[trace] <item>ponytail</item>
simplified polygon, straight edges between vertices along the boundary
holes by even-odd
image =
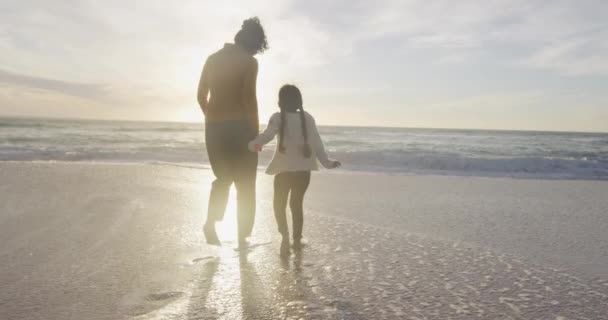
[[[306,122],[306,117],[303,108],[303,106],[300,106],[299,110],[301,122],[301,126],[304,140],[303,153],[306,158],[310,158],[312,154],[311,148],[309,143],[308,140],[308,136]]]
[[[286,122],[286,118],[285,111],[281,107],[280,114],[280,119],[281,117],[280,125],[280,129],[279,136],[278,141],[279,139],[279,144],[278,149],[280,153],[285,153],[285,148],[283,143],[284,137],[285,126]]]
[[[306,116],[303,108],[302,97],[298,88],[293,85],[284,85],[279,92],[279,102],[281,122],[280,124],[278,152],[285,154],[284,137],[286,122],[286,112],[300,112],[301,127],[304,141],[303,153],[306,158],[310,158],[312,155],[312,151],[308,139],[308,135],[306,123]]]

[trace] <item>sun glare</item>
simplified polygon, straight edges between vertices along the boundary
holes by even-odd
[[[233,185],[230,190],[230,193],[228,202],[223,221],[216,224],[218,236],[222,242],[236,242],[238,234],[237,214],[237,210],[236,191]]]

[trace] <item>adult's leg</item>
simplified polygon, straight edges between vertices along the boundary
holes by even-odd
[[[249,152],[242,155],[238,167],[238,174],[235,180],[235,184],[237,191],[237,211],[238,231],[239,239],[243,240],[251,235],[255,220],[256,206],[256,182],[258,158],[257,154]]]
[[[294,243],[299,243],[302,237],[303,221],[303,204],[304,196],[310,182],[310,171],[302,171],[300,172],[295,172],[291,173],[291,185],[290,206],[293,222],[293,237]]]
[[[227,204],[230,186],[233,181],[233,177],[229,155],[225,147],[227,142],[226,129],[222,123],[206,123],[205,134],[206,147],[210,164],[213,172],[216,178],[212,183],[209,199],[208,206],[207,220],[204,229],[207,242],[211,244],[219,244],[219,240],[215,232],[215,222],[220,221],[223,219]]]
[[[235,184],[237,191],[237,215],[239,240],[243,241],[247,237],[251,235],[255,219],[256,207],[256,183],[258,159],[258,153],[250,152],[248,148],[248,143],[255,138],[256,134],[248,129],[248,123],[244,121],[235,123],[236,128],[232,132],[235,134],[234,139],[234,145],[232,146],[233,164],[233,169],[235,173]]]

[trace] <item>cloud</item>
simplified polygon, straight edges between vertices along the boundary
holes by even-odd
[[[585,87],[594,79],[608,75],[608,20],[604,17],[608,9],[608,2],[600,0],[491,0],[485,1],[367,0],[284,0],[234,1],[184,0],[179,2],[64,0],[51,1],[31,0],[26,2],[0,1],[0,81],[6,86],[44,90],[44,99],[33,99],[31,104],[40,104],[42,109],[61,100],[47,98],[51,94],[83,98],[71,104],[78,105],[84,100],[97,102],[85,112],[90,116],[105,116],[122,106],[121,115],[138,119],[143,115],[164,119],[197,111],[195,92],[201,66],[208,55],[232,39],[244,18],[258,14],[268,32],[271,50],[258,58],[260,62],[259,97],[262,113],[274,111],[277,89],[283,82],[294,82],[303,87],[308,102],[314,102],[330,118],[333,108],[359,113],[389,106],[394,114],[408,116],[398,108],[408,101],[415,101],[436,111],[429,119],[450,116],[448,109],[458,109],[477,102],[474,97],[485,96],[495,110],[506,92],[514,97],[522,97],[518,91],[548,90],[546,95],[529,103],[539,105],[561,88],[547,88],[553,83]],[[593,92],[598,99],[588,106],[602,105],[607,96]],[[463,104],[443,103],[452,97],[462,98]],[[505,97],[505,103],[518,103]],[[526,117],[524,111],[516,116]]]
[[[176,105],[180,106],[187,105],[191,98],[183,95],[164,93],[153,87],[137,86],[132,84],[114,85],[95,83],[81,83],[27,75],[0,69],[0,98],[12,98],[0,100],[6,102],[11,100],[11,104],[0,105],[3,108],[13,105],[23,105],[29,102],[46,111],[63,101],[70,106],[88,106],[84,109],[96,108],[99,114],[114,113],[118,110],[123,110],[123,115],[125,110],[131,110],[138,113],[138,117],[142,117],[142,113],[151,111],[160,112],[169,105]],[[15,101],[17,97],[19,101]]]
[[[404,53],[421,50],[429,53],[429,60],[441,63],[452,62],[459,64],[466,62],[465,56],[470,56],[469,62],[474,62],[481,53],[500,64],[516,64],[527,67],[548,69],[571,75],[608,74],[603,61],[608,61],[608,51],[605,46],[608,41],[608,20],[604,18],[608,9],[608,2],[599,0],[587,0],[574,2],[567,0],[548,1],[534,0],[453,1],[394,0],[364,1],[333,1],[329,4],[324,1],[311,0],[294,6],[302,15],[315,18],[315,22],[325,29],[330,30],[331,42],[344,49],[345,55],[356,51],[355,47],[364,47],[381,39],[388,39],[382,43],[392,51],[397,50]],[[561,50],[564,43],[580,42],[582,37],[584,43],[571,50]],[[511,55],[505,57],[505,50],[513,51]]]
[[[600,13],[608,11],[608,1],[581,1],[576,3],[566,0],[548,1],[532,0],[455,1],[390,0],[368,1],[360,0],[344,1],[254,1],[219,2],[189,0],[173,4],[158,2],[126,1],[54,1],[32,1],[0,4],[0,17],[4,21],[0,33],[0,49],[4,52],[0,64],[15,70],[45,75],[58,74],[62,77],[92,82],[112,82],[120,80],[168,86],[178,83],[174,89],[179,90],[185,80],[196,81],[196,71],[189,72],[188,79],[171,81],[174,76],[183,77],[187,70],[200,67],[203,57],[231,39],[243,18],[252,15],[260,15],[270,37],[271,50],[261,58],[283,66],[284,73],[300,73],[307,68],[331,64],[336,61],[361,60],[365,63],[376,63],[358,55],[360,50],[369,50],[380,41],[384,50],[407,53],[421,51],[428,57],[430,63],[463,65],[475,62],[482,54],[496,63],[563,71],[568,68],[570,74],[606,73],[605,67],[595,68],[608,55],[600,43],[608,43],[607,23]],[[596,53],[593,57],[584,57],[585,52],[574,50],[558,54],[560,44],[594,31],[593,41],[586,44],[585,48]],[[505,47],[513,52],[512,56],[504,57]],[[182,74],[174,74],[177,68]]]
[[[551,70],[562,74],[578,76],[589,75],[608,75],[608,38],[603,35],[591,35],[583,37],[571,39],[565,39],[561,41],[547,44],[539,49],[530,57],[521,62],[522,65],[534,68]]]
[[[100,84],[79,83],[26,75],[12,72],[0,69],[0,84],[24,87],[32,89],[38,89],[50,91],[77,97],[81,97],[96,100],[108,100],[108,95],[107,86]]]

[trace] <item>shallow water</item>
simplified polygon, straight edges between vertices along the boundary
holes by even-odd
[[[414,174],[424,174],[565,179],[608,179],[608,134],[602,133],[535,132],[507,131],[417,129],[347,127],[321,127],[320,132],[331,154],[344,163],[344,170]],[[60,120],[20,119],[0,119],[0,160],[40,160],[106,162],[161,162],[203,165],[208,163],[204,144],[203,124]],[[269,145],[261,155],[261,166],[265,165],[271,156],[274,146]]]

